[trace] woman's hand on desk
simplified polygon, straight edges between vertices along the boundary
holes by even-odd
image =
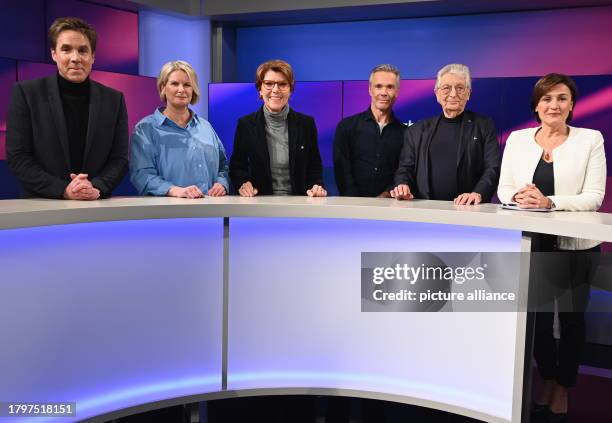
[[[225,187],[221,184],[220,183],[216,183],[208,190],[207,195],[213,197],[220,196],[224,196],[226,195],[226,191]]]
[[[200,198],[204,197],[204,195],[200,189],[196,185],[186,187],[182,187],[174,186],[169,189],[167,193],[167,196],[182,198],[187,198],[191,199]]]
[[[535,184],[529,184],[522,188],[515,194],[513,198],[516,203],[522,208],[545,208],[549,209],[553,207],[553,203],[551,199],[543,195],[540,191]]]
[[[245,197],[253,197],[257,195],[258,194],[258,190],[257,189],[253,187],[252,182],[248,181],[244,183],[241,186],[238,191],[240,196]]]

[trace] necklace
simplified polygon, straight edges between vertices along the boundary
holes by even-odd
[[[536,141],[540,146],[543,150],[543,157],[542,155],[543,160],[547,162],[547,163],[551,163],[553,159],[552,153],[555,148],[562,144],[566,141],[569,134],[569,127],[567,127],[566,133],[563,135],[552,140],[551,145],[546,146],[544,141],[541,137],[539,143],[536,138]],[[539,129],[536,135],[537,136],[539,132]]]
[[[545,151],[543,157],[546,162],[550,162],[551,160],[551,152]]]

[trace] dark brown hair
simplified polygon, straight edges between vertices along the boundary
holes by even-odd
[[[291,92],[293,92],[295,83],[294,74],[292,68],[290,64],[282,60],[271,60],[262,64],[257,68],[256,75],[256,80],[255,84],[258,92],[260,92],[263,81],[266,73],[271,70],[272,71],[280,73],[286,78],[290,85]]]
[[[81,33],[88,39],[93,54],[96,50],[97,34],[93,27],[83,20],[79,18],[71,17],[60,17],[55,20],[49,28],[48,35],[50,47],[53,51],[56,47],[58,38],[60,33],[67,30],[73,30]]]
[[[551,73],[540,78],[534,87],[531,100],[531,111],[535,114],[536,120],[540,123],[541,121],[536,110],[536,108],[541,98],[552,89],[555,85],[562,84],[568,87],[571,94],[571,100],[575,108],[575,106],[577,101],[578,91],[575,83],[572,78],[563,74]],[[573,110],[570,111],[565,123],[569,123],[572,119],[573,115]]]

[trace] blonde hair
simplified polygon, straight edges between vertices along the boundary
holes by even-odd
[[[178,60],[180,61],[170,61],[163,65],[157,79],[157,86],[161,101],[167,102],[163,91],[163,90],[169,79],[172,72],[179,70],[184,71],[187,75],[190,81],[193,91],[192,100],[191,98],[190,104],[196,104],[200,97],[200,91],[196,72],[190,64],[184,61]]]

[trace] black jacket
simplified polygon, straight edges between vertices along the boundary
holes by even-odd
[[[71,169],[69,143],[57,78],[57,74],[49,77],[17,83],[13,88],[7,123],[6,149],[8,166],[21,184],[23,197],[63,198],[63,193],[70,180],[69,174]],[[119,184],[127,171],[128,163],[128,126],[127,113],[123,95],[119,92],[91,80],[88,127],[83,160],[82,172],[88,174],[93,186],[99,189],[103,197],[109,196],[114,188]]]
[[[498,141],[495,126],[491,119],[466,110],[463,117],[455,172],[459,194],[473,192],[481,194],[483,202],[489,202],[498,185],[501,161]],[[398,169],[395,175],[395,185],[407,184],[415,198],[430,199],[429,178],[429,146],[442,115],[419,121],[406,130]],[[453,174],[451,169],[448,174]]]
[[[257,190],[259,195],[273,195],[270,159],[266,137],[265,120],[263,106],[258,111],[240,118],[236,129],[233,151],[230,161],[230,176],[234,189],[238,190],[244,182],[250,181]],[[288,125],[289,145],[290,176],[293,195],[306,195],[306,191],[316,184],[322,185],[322,168],[321,159],[317,143],[317,131],[313,118],[290,109],[287,118]]]

